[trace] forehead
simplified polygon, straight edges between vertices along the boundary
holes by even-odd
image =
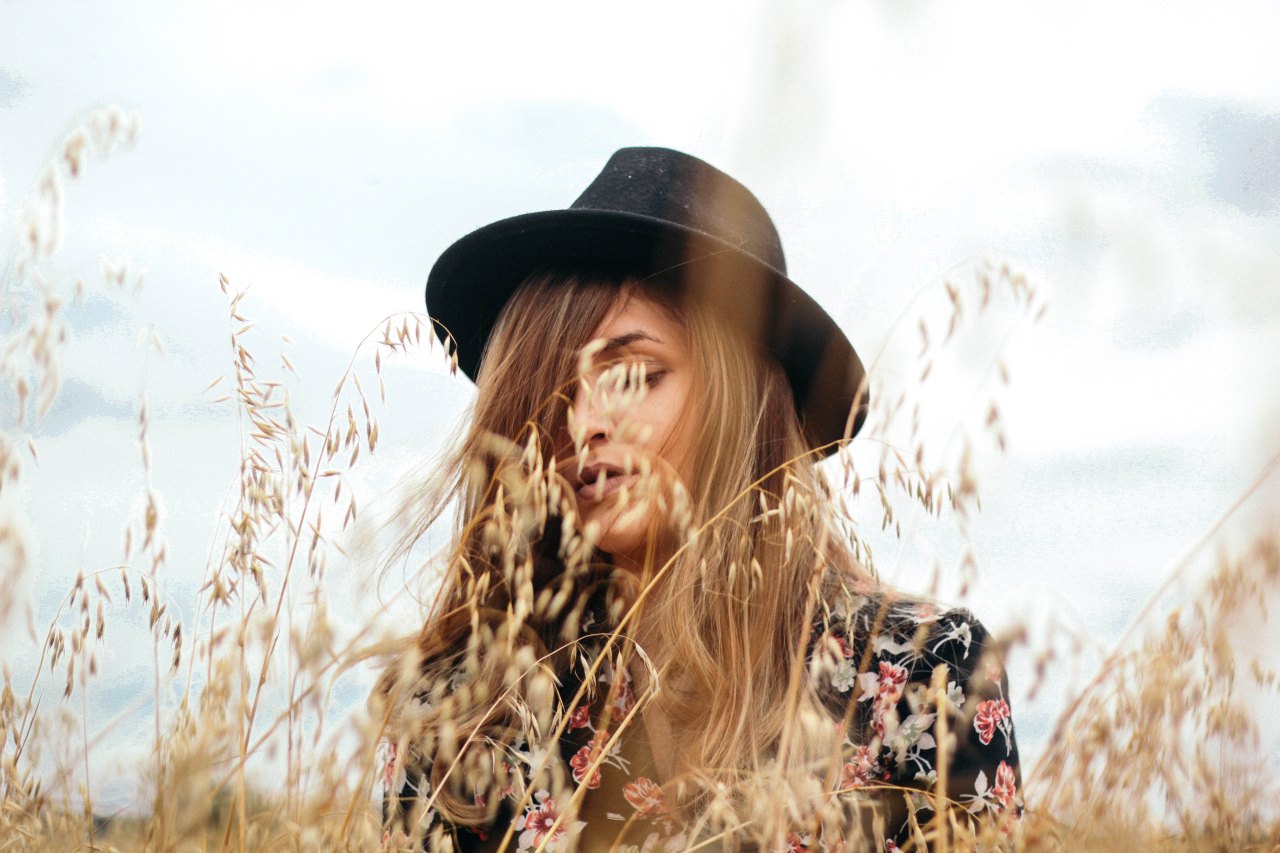
[[[684,349],[685,328],[673,315],[669,309],[642,294],[629,294],[620,297],[594,332],[592,338],[615,342],[615,347],[655,345]]]

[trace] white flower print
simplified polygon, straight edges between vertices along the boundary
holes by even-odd
[[[978,814],[986,811],[1000,812],[1016,804],[1016,776],[1014,768],[1002,760],[996,770],[995,786],[990,785],[986,773],[980,770],[975,782],[975,793],[961,796],[961,801],[967,801],[966,809],[971,813]]]
[[[965,703],[966,699],[964,692],[955,681],[950,681],[947,686],[946,699],[946,703],[949,711],[953,713],[959,713],[962,709]]]
[[[517,819],[515,828],[522,831],[517,840],[517,853],[525,853],[545,843],[544,850],[560,853],[574,849],[576,836],[586,824],[582,821],[561,821],[556,825],[562,814],[556,802],[545,789],[535,793],[535,802],[528,805],[524,813]]]
[[[960,641],[964,649],[964,658],[968,657],[972,640],[972,631],[969,621],[955,620],[949,624],[948,628],[937,640],[933,647],[933,651],[937,652],[942,646],[950,642]]]
[[[886,745],[901,757],[905,757],[909,749],[935,749],[936,745],[934,737],[930,734],[936,715],[931,714],[913,714],[901,722],[895,730],[886,735]]]
[[[844,750],[831,791],[851,800],[894,801],[882,848],[892,852],[910,836],[910,813],[931,808],[940,775],[948,775],[950,796],[977,818],[1015,817],[1020,809],[1017,750],[998,655],[983,655],[987,633],[966,611],[935,610],[910,600],[857,599],[858,609],[846,614],[836,602],[811,626],[809,657],[814,677]],[[547,771],[557,765],[580,786],[588,799],[608,794],[629,804],[602,816],[614,830],[604,833],[626,853],[675,853],[694,843],[665,799],[662,786],[647,776],[631,776],[631,768],[647,767],[649,758],[628,749],[630,731],[624,731],[593,773],[588,772],[600,750],[637,701],[627,668],[607,659],[583,694],[567,694],[561,741],[534,737],[507,747],[509,809],[532,789],[531,802],[518,812],[499,811],[514,822],[515,850],[567,851],[587,844],[585,821],[557,821],[570,801],[550,796]],[[418,815],[407,812],[415,782],[431,791],[418,769],[424,759],[404,760],[408,750],[401,744],[400,764],[409,764],[409,778],[384,759],[384,802],[390,831],[406,830]],[[850,851],[849,840],[797,825],[798,833],[777,850]],[[462,844],[487,830],[506,832],[510,823],[480,829],[441,827],[439,815],[431,814],[431,828],[455,833]],[[593,666],[604,647],[582,643],[573,668]],[[942,751],[936,729],[942,714],[956,722],[948,727],[948,747]],[[945,697],[930,689],[932,674],[946,665]],[[949,774],[938,764],[940,751],[950,757]],[[388,780],[400,787],[390,792]]]
[[[833,687],[841,693],[848,693],[858,678],[856,662],[846,657],[837,665],[831,679]]]

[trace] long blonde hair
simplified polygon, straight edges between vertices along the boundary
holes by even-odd
[[[441,515],[450,495],[460,499],[457,533],[436,603],[410,651],[388,669],[378,692],[390,727],[416,756],[431,756],[432,805],[456,824],[479,824],[492,817],[497,798],[484,796],[511,783],[501,753],[532,731],[551,732],[564,712],[562,696],[583,682],[574,645],[587,620],[597,632],[627,619],[661,690],[655,703],[683,747],[675,793],[695,810],[707,802],[709,791],[731,788],[766,767],[813,773],[813,755],[839,755],[829,722],[808,734],[793,731],[816,703],[803,668],[814,610],[849,590],[870,589],[874,579],[857,563],[803,434],[787,377],[765,348],[709,303],[704,292],[674,279],[595,270],[545,273],[529,278],[503,308],[482,361],[474,414],[448,469],[447,488],[435,490],[419,507],[405,547]],[[668,506],[677,535],[652,549],[652,560],[639,575],[613,570],[576,527],[571,493],[562,480],[567,415],[579,373],[579,353],[618,301],[639,294],[666,308],[685,330],[694,366],[696,407],[685,414],[694,437],[687,506]],[[563,784],[562,771],[550,766],[548,784]]]

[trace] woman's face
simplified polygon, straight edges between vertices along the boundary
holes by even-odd
[[[569,431],[580,451],[575,468],[567,472],[576,492],[578,511],[584,527],[597,526],[596,547],[613,557],[615,564],[638,570],[644,565],[649,538],[665,529],[659,498],[669,507],[674,484],[685,481],[693,443],[690,409],[693,368],[685,328],[661,306],[640,294],[621,299],[593,334],[593,342],[584,352],[583,377],[577,387],[569,417]]]

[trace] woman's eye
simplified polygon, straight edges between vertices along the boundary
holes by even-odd
[[[632,366],[626,371],[626,384],[630,387],[638,387],[641,383],[648,388],[654,387],[667,372],[654,365],[640,363]]]
[[[613,388],[619,391],[640,389],[640,387],[653,388],[664,378],[668,371],[656,365],[652,365],[646,362],[631,362],[619,361],[605,367],[591,380],[591,384],[601,387]]]

